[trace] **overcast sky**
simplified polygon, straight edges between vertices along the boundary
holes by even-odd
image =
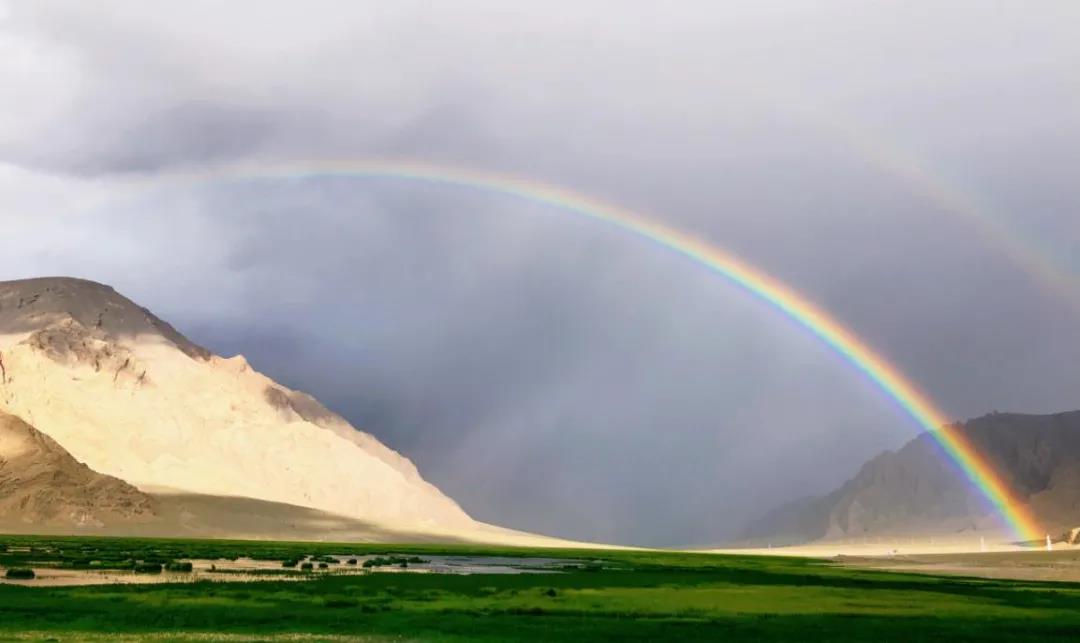
[[[883,394],[796,324],[697,265],[617,230],[507,196],[392,180],[311,178],[153,187],[153,178],[181,170],[235,163],[401,158],[494,170],[558,184],[643,212],[714,242],[791,285],[853,329],[959,420],[997,409],[1046,413],[1080,406],[1080,3],[957,1],[708,2],[562,1],[210,2],[0,0],[0,279],[63,274],[106,281],[221,354],[240,353],[284,384],[307,390],[415,461],[423,473],[479,519],[563,536],[642,544],[708,543],[723,540],[776,503],[837,485],[877,450],[899,446],[919,430]],[[126,188],[133,175],[149,181],[150,188]]]

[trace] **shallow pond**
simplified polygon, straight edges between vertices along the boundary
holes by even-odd
[[[423,562],[410,562],[403,566],[397,564],[363,568],[364,562],[380,556],[343,554],[328,556],[339,562],[328,564],[328,568],[319,568],[317,562],[313,570],[303,571],[298,568],[284,568],[281,560],[257,560],[249,558],[227,559],[192,559],[193,572],[163,572],[159,574],[137,573],[125,570],[60,568],[46,565],[31,565],[37,576],[31,580],[13,580],[3,578],[0,570],[0,583],[29,586],[51,587],[87,585],[179,583],[199,581],[224,582],[281,581],[308,581],[327,574],[342,575],[360,575],[376,573],[424,573],[465,575],[470,574],[532,574],[561,573],[565,566],[576,566],[584,563],[578,560],[546,558],[466,556],[423,556]],[[347,564],[348,559],[356,559],[357,565]]]

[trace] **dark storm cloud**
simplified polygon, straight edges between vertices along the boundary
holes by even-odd
[[[815,11],[761,3],[685,4],[684,13],[653,10],[651,4],[586,2],[561,10],[469,3],[450,9],[410,3],[379,11],[358,4],[268,5],[259,22],[237,2],[207,23],[201,2],[154,17],[134,3],[94,16],[69,3],[20,4],[10,19],[31,63],[70,83],[53,88],[36,75],[0,66],[41,108],[11,111],[11,127],[0,124],[0,148],[9,162],[62,174],[150,173],[232,160],[250,162],[401,155],[521,173],[631,205],[723,245],[808,294],[880,349],[958,418],[1000,410],[1053,411],[1080,406],[1080,328],[1067,305],[1043,292],[962,218],[830,133],[831,124],[803,117],[807,105],[838,121],[857,119],[879,134],[941,161],[1027,233],[1056,245],[1069,238],[1079,194],[1066,168],[1080,143],[1072,72],[1079,53],[1062,20],[1011,6],[991,15],[973,3],[929,13],[903,5],[840,4]],[[480,519],[567,536],[649,544],[719,541],[775,503],[835,484],[877,449],[896,446],[917,429],[893,403],[805,331],[722,279],[648,242],[562,212],[503,196],[393,180],[322,179],[173,187],[84,205],[84,182],[70,188],[83,213],[43,232],[51,220],[10,224],[28,241],[2,268],[78,274],[112,283],[221,353],[242,352],[273,377],[314,394],[416,461],[423,472]],[[39,192],[61,195],[64,187],[46,183]]]

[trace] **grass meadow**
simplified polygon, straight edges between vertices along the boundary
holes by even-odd
[[[825,561],[792,558],[595,550],[536,550],[463,546],[405,546],[316,543],[33,537],[0,537],[0,568],[132,569],[136,565],[215,559],[297,560],[315,556],[505,556],[567,559],[559,573],[487,574],[459,575],[420,573],[340,573],[333,568],[312,573],[282,568],[281,576],[255,582],[198,581],[147,585],[35,586],[35,580],[0,586],[0,639],[44,640],[218,640],[621,641],[691,640],[876,641],[1039,641],[1080,638],[1080,584],[1023,582],[877,572],[832,566]],[[307,574],[301,583],[292,576]]]

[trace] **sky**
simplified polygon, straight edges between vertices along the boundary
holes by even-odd
[[[1050,412],[1080,408],[1080,8],[1076,2],[896,1],[674,2],[615,1],[187,2],[0,0],[0,279],[67,274],[109,283],[220,354],[241,354],[278,381],[311,393],[418,464],[422,473],[481,520],[565,537],[648,545],[709,544],[736,537],[745,523],[786,500],[831,490],[879,450],[897,448],[920,430],[891,400],[813,336],[760,300],[664,248],[563,211],[492,193],[392,179],[307,178],[169,183],[168,175],[236,164],[299,167],[330,160],[403,159],[500,172],[565,187],[648,215],[717,245],[783,281],[844,323],[958,420],[999,411]]]

